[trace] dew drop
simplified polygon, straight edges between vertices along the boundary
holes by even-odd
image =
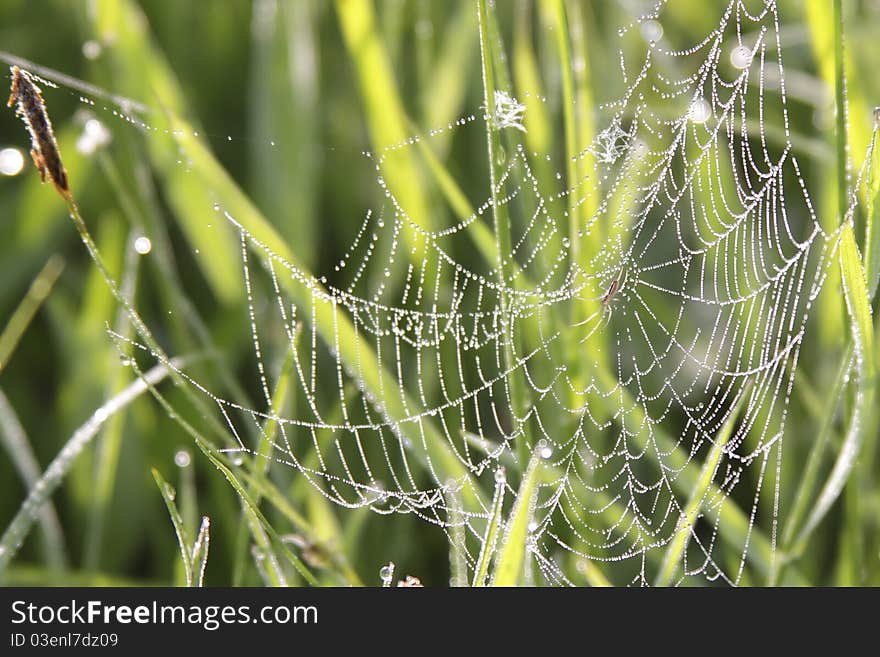
[[[497,484],[501,484],[506,482],[506,471],[503,466],[499,466],[494,473],[494,479]]]
[[[750,49],[742,45],[738,45],[731,51],[730,60],[733,66],[738,69],[747,69],[752,60],[753,53]]]
[[[100,43],[94,40],[88,40],[82,44],[82,51],[83,55],[86,59],[94,61],[101,56],[103,49]]]
[[[657,20],[648,20],[641,24],[641,32],[646,41],[650,43],[654,43],[660,40],[663,35],[663,27]]]
[[[189,451],[182,449],[176,452],[174,458],[175,463],[178,467],[183,468],[188,467],[191,462],[191,457]]]
[[[395,564],[393,562],[389,562],[389,563],[381,567],[379,573],[380,580],[383,587],[390,587],[393,577],[395,568]]]
[[[688,118],[693,122],[699,124],[705,123],[711,115],[711,108],[708,102],[703,98],[695,98],[688,109]]]
[[[139,236],[134,243],[134,248],[137,253],[141,255],[145,255],[150,253],[152,248],[152,244],[150,239],[145,236]]]
[[[0,150],[0,174],[7,176],[14,176],[20,174],[24,167],[25,159],[23,153],[18,148],[10,147]]]

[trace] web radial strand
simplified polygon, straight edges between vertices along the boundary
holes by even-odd
[[[687,535],[670,571],[672,584],[697,579],[737,584],[758,553],[773,553],[777,476],[788,403],[808,314],[822,282],[836,235],[825,234],[816,219],[789,137],[777,6],[774,2],[732,1],[717,9],[716,27],[691,44],[674,43],[675,15],[663,1],[620,31],[621,94],[602,105],[600,130],[577,158],[582,176],[546,175],[556,160],[525,148],[530,116],[519,98],[501,98],[518,112],[506,128],[488,114],[474,114],[371,155],[383,201],[366,216],[337,265],[317,278],[274,253],[227,214],[239,229],[256,365],[255,389],[268,405],[250,409],[215,395],[199,381],[192,383],[214,400],[242,452],[255,451],[269,418],[279,423],[270,458],[294,468],[337,505],[417,515],[455,534],[468,569],[477,566],[499,465],[524,471],[523,457],[540,448],[543,468],[528,549],[535,575],[550,584],[578,584],[596,563],[618,583],[649,584],[657,580],[676,537]],[[485,162],[458,182],[471,209],[454,219],[414,216],[384,172],[444,135],[467,141],[485,139],[486,123],[504,132],[495,191],[489,189]],[[480,237],[491,233],[493,199],[510,216],[510,249],[498,260],[480,256]],[[296,413],[276,418],[268,409],[279,363],[290,354]],[[694,516],[687,512],[705,467],[711,468]],[[418,173],[441,208],[446,195],[432,185],[428,165]],[[505,485],[512,500],[516,481]]]

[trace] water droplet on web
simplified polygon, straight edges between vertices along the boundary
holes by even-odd
[[[380,580],[383,587],[390,587],[393,577],[395,568],[395,564],[393,562],[389,562],[389,563],[381,567],[379,573]]]
[[[538,453],[541,458],[546,460],[550,458],[553,453],[553,449],[546,441],[542,440],[537,445],[538,449]]]
[[[506,482],[506,471],[503,466],[499,466],[494,473],[494,479],[497,484],[501,484]]]
[[[566,248],[570,248],[571,243],[570,239],[566,237],[562,239],[562,246]]]
[[[641,23],[641,32],[646,41],[650,43],[654,43],[660,40],[663,35],[663,26],[657,21],[653,20],[649,20]]]
[[[530,533],[534,532],[538,529],[539,525],[538,521],[532,520],[527,524],[527,529]]]
[[[742,45],[738,45],[731,51],[730,58],[732,64],[735,68],[740,69],[748,68],[752,60],[753,54],[750,49]]]
[[[692,102],[688,110],[688,117],[690,121],[699,124],[705,123],[711,117],[711,105],[703,98],[695,98]]]
[[[94,418],[97,422],[102,423],[107,420],[108,416],[107,411],[103,408],[98,408],[94,413]]]
[[[239,455],[237,455],[232,458],[232,461],[233,465],[237,466],[241,466],[243,463],[243,457]]]
[[[386,277],[390,277],[391,275],[390,269],[389,268],[385,268],[384,271],[384,276]]]
[[[178,467],[183,468],[188,467],[191,462],[191,457],[189,451],[182,449],[176,452],[174,458],[175,463]]]

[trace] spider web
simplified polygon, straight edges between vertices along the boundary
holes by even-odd
[[[239,233],[258,388],[264,404],[252,409],[217,395],[204,382],[188,379],[217,406],[238,446],[231,451],[255,453],[269,419],[278,424],[270,458],[293,468],[336,504],[388,513],[411,513],[444,529],[474,573],[496,494],[516,499],[519,473],[535,454],[541,470],[529,528],[528,556],[545,583],[578,584],[593,562],[621,584],[686,583],[692,579],[740,583],[747,563],[765,572],[774,552],[784,424],[806,322],[836,242],[818,223],[790,139],[776,3],[733,0],[718,10],[717,26],[697,42],[680,47],[662,35],[669,7],[664,1],[620,31],[621,93],[600,108],[601,131],[565,172],[555,173],[553,157],[527,150],[530,111],[505,91],[496,94],[494,106],[371,155],[383,201],[370,211],[336,267],[318,277],[284,258],[247,231],[234,215],[217,206]],[[436,217],[414,216],[384,172],[444,140],[485,143],[487,129],[498,133],[504,145],[492,190],[488,171],[465,170],[458,181],[474,210],[438,229]],[[271,395],[283,359],[289,358],[298,411],[291,417],[275,417]],[[499,210],[510,218],[510,247],[489,259],[475,247]]]

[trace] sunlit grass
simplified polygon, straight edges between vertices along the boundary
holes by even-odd
[[[371,0],[281,3],[276,19],[252,34],[235,24],[244,16],[256,22],[274,3],[242,1],[228,17],[205,8],[206,31],[194,44],[174,42],[167,3],[109,0],[54,7],[50,30],[74,23],[78,34],[41,52],[24,40],[3,47],[151,106],[145,139],[130,125],[113,126],[114,144],[90,158],[74,146],[79,126],[63,89],[46,91],[77,202],[70,210],[28,170],[25,178],[0,188],[9,211],[0,242],[0,272],[8,284],[1,296],[0,381],[35,453],[0,457],[1,580],[6,582],[199,584],[203,565],[207,584],[376,585],[384,562],[431,585],[529,584],[539,572],[528,549],[536,482],[562,477],[522,440],[503,474],[517,495],[473,483],[447,502],[452,514],[482,512],[484,546],[470,565],[453,546],[477,543],[457,527],[444,532],[410,517],[336,508],[304,478],[270,459],[280,417],[294,417],[306,407],[291,384],[291,358],[279,359],[268,419],[253,431],[255,454],[217,451],[238,445],[214,409],[173,369],[161,365],[137,379],[143,357],[129,340],[145,343],[161,363],[175,353],[226,397],[256,409],[262,393],[241,383],[250,373],[253,343],[239,321],[247,307],[238,234],[228,217],[272,253],[317,275],[336,263],[372,201],[373,160],[362,157],[468,112],[492,114],[496,90],[509,92],[527,104],[528,133],[487,129],[482,136],[456,131],[382,162],[381,173],[407,212],[430,229],[473,213],[468,166],[497,180],[503,155],[522,142],[528,152],[553,153],[553,161],[530,160],[539,181],[550,187],[557,162],[569,181],[595,175],[595,162],[578,155],[595,136],[596,108],[618,54],[604,27],[633,19],[620,4],[544,0],[511,2],[409,3],[403,16],[392,17]],[[781,473],[780,538],[749,520],[750,509],[733,495],[720,510],[719,539],[731,560],[748,544],[746,583],[880,584],[876,412],[877,343],[871,310],[879,274],[880,237],[874,222],[879,175],[871,167],[859,189],[853,230],[845,229],[812,327],[820,337],[821,357],[802,359],[787,430],[785,463]],[[859,65],[875,56],[861,40],[843,40],[843,26],[855,21],[880,26],[880,14],[864,7],[839,17],[840,0],[813,0],[802,13],[797,3],[782,3],[788,21],[806,21],[812,55],[795,49],[785,64],[835,101],[827,141],[835,158],[803,155],[825,225],[844,223],[861,161],[874,136],[869,101],[880,85],[857,75]],[[338,340],[340,361],[365,373],[363,386],[387,402],[389,414],[403,416],[412,396],[376,354],[355,341],[356,329],[328,312],[313,319],[322,338]],[[712,483],[713,461],[691,462],[674,435],[653,437],[680,473],[673,483],[693,520],[703,499],[719,493]],[[490,222],[472,225],[468,255],[492,267],[511,247],[511,221],[503,204],[494,202]],[[446,480],[471,478],[435,426],[427,422],[422,463],[431,462]],[[669,584],[689,538],[683,530],[656,556],[660,584]],[[46,24],[25,7],[6,7],[0,19],[31,35]],[[581,584],[618,584],[608,563],[583,561]],[[794,130],[810,135],[817,110],[792,103]],[[596,207],[568,202],[570,239]],[[561,327],[600,308],[589,300],[552,318]],[[80,63],[79,46],[88,39],[107,44],[99,60]],[[528,408],[528,390],[516,376],[510,378],[513,408]],[[601,522],[610,528],[623,511],[598,495]],[[130,243],[142,233],[155,245],[150,259],[139,260]],[[25,143],[10,115],[2,121],[6,142]],[[576,340],[561,347],[570,363],[585,356]],[[201,514],[210,518],[210,554],[197,521]],[[843,70],[847,71],[849,127],[843,118]],[[36,522],[47,542],[22,541]],[[195,445],[191,462],[181,467],[174,455]],[[308,308],[302,287],[290,286],[285,292]],[[41,481],[33,477],[34,461],[49,465]],[[57,514],[42,505],[56,490]],[[699,13],[699,0],[683,0],[682,7]],[[184,470],[191,483],[170,488]],[[573,251],[571,257],[585,263],[593,254]],[[607,364],[603,375],[612,386],[615,370]],[[211,105],[218,84],[225,104]],[[113,413],[86,420],[112,404]],[[314,56],[312,72],[298,66]],[[56,251],[70,264],[59,270]]]

